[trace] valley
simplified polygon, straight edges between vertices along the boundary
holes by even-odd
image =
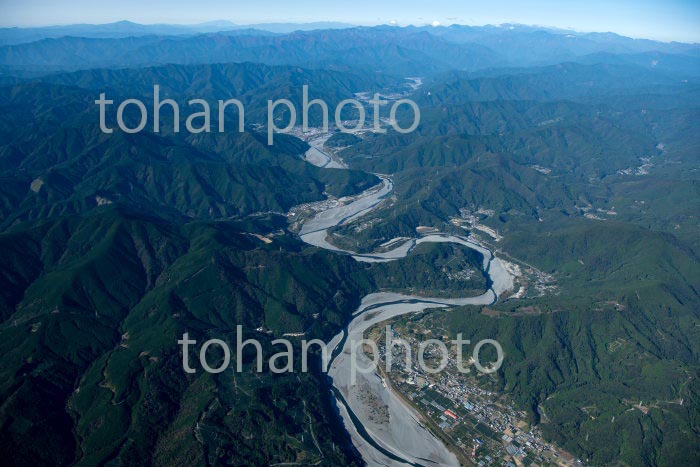
[[[449,242],[458,243],[478,251],[483,256],[483,269],[489,273],[491,287],[480,296],[454,299],[420,297],[394,293],[373,293],[362,298],[360,307],[353,313],[353,319],[344,330],[332,339],[330,347],[333,357],[329,363],[328,372],[333,381],[333,389],[345,425],[350,431],[355,445],[369,464],[422,466],[421,462],[436,463],[440,465],[460,465],[455,456],[424,425],[420,416],[383,382],[383,378],[379,373],[361,374],[358,382],[350,382],[350,352],[358,352],[355,357],[362,367],[368,367],[367,356],[359,349],[350,348],[352,342],[362,339],[366,331],[377,323],[409,313],[415,313],[429,308],[473,304],[487,305],[496,302],[499,294],[513,288],[512,279],[492,253],[479,245],[459,237],[434,234],[407,241],[391,250],[377,254],[360,254],[339,248],[327,242],[326,238],[329,228],[354,221],[380,203],[382,199],[391,193],[392,185],[390,179],[384,178],[381,187],[356,198],[350,203],[320,211],[302,225],[299,235],[302,240],[314,246],[351,255],[356,261],[394,261],[407,256],[415,245],[426,242]],[[368,396],[387,410],[387,418],[376,422],[370,414],[376,409],[366,403]]]
[[[500,467],[565,464],[665,467],[699,465],[700,453],[700,45],[512,23],[491,25],[437,24],[355,26],[335,23],[238,25],[224,21],[191,26],[121,22],[104,25],[0,28],[0,382],[0,454],[10,466],[254,466],[471,465]],[[380,339],[387,324],[416,351],[428,339],[499,342],[503,364],[493,373],[456,374],[454,365],[434,376],[411,363],[394,372],[352,373],[352,361],[363,365],[389,356]],[[242,370],[184,372],[181,335],[198,342],[188,347],[194,363],[203,341],[257,340],[264,362],[281,349],[277,339],[287,339],[294,349],[290,373],[257,372],[255,348],[232,349],[230,361],[242,360]],[[309,99],[321,99],[347,129],[355,127],[365,115],[365,129],[343,132],[332,124],[326,133],[322,104],[310,105],[308,118],[291,121]],[[302,340],[326,341],[334,350],[328,364],[312,349],[307,373],[301,371]],[[178,116],[166,103],[156,123],[151,106],[154,88],[180,105]],[[215,345],[205,353],[212,369],[227,358]],[[411,99],[420,110],[420,124],[408,134],[416,113],[400,99]],[[493,363],[498,353],[485,345],[480,362]],[[100,117],[99,95],[114,101]],[[122,105],[129,98],[148,105],[145,120],[137,104]],[[357,348],[351,342],[362,337],[378,343]],[[240,100],[218,113],[219,101]],[[211,114],[191,119],[207,103]],[[269,103],[279,103],[270,122]]]

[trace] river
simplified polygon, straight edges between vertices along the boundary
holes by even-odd
[[[493,252],[481,245],[461,236],[436,234],[406,240],[391,250],[379,253],[362,254],[337,247],[327,241],[328,228],[351,222],[377,208],[393,189],[393,182],[389,177],[381,176],[381,184],[365,192],[346,205],[336,206],[320,212],[303,224],[299,236],[306,243],[342,254],[351,255],[356,261],[373,262],[395,261],[407,256],[418,244],[428,242],[452,242],[474,249],[483,255],[483,268],[490,278],[491,288],[479,296],[448,299],[423,297],[396,293],[373,293],[365,296],[346,328],[331,340],[328,347],[331,356],[326,368],[332,381],[334,397],[345,426],[350,434],[353,443],[369,466],[460,466],[456,456],[424,426],[418,413],[389,388],[378,373],[357,373],[355,384],[350,384],[351,342],[359,341],[367,329],[390,318],[431,308],[467,305],[488,305],[497,301],[499,295],[513,287],[513,279]],[[359,348],[355,356],[358,366],[367,367],[372,362]],[[311,151],[318,150],[318,144],[311,144]],[[328,165],[324,160],[318,159],[320,164]],[[311,162],[317,158],[311,157],[306,160]]]

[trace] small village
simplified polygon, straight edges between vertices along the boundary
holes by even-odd
[[[456,348],[450,349],[450,357],[444,370],[434,374],[428,373],[419,363],[418,356],[422,339],[416,338],[422,332],[409,332],[404,322],[392,323],[391,371],[386,373],[386,339],[384,326],[378,326],[369,331],[371,339],[375,339],[378,344],[381,374],[401,396],[425,418],[426,426],[450,446],[459,453],[462,462],[468,465],[487,466],[537,466],[558,465],[573,466],[584,465],[581,461],[544,440],[539,428],[528,425],[526,413],[519,411],[501,395],[488,389],[495,381],[492,375],[482,374],[475,370],[470,348],[465,345],[463,367],[469,367],[469,373],[459,371]],[[440,362],[439,353],[427,346],[424,355],[425,364],[432,369],[438,367]],[[395,344],[401,340],[409,344],[411,361],[408,366],[405,346]],[[427,333],[431,331],[420,329]]]

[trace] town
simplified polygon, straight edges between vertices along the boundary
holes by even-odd
[[[449,346],[449,338],[436,335],[416,317],[405,317],[397,320],[390,326],[378,325],[368,331],[367,337],[377,343],[380,362],[386,362],[386,332],[392,332],[391,340],[403,339],[411,347],[407,357],[405,347],[396,345],[391,346],[392,372],[383,372],[387,365],[379,364],[380,376],[391,389],[398,392],[402,399],[422,415],[426,426],[453,450],[464,465],[491,466],[540,466],[553,465],[574,466],[583,465],[582,461],[543,439],[540,429],[528,423],[526,413],[516,409],[506,397],[496,391],[494,374],[486,374],[476,371],[465,373],[460,370],[456,357],[458,349],[452,348],[447,366],[439,373],[428,373],[417,357],[419,346],[428,338],[439,339]],[[424,356],[435,368],[440,358],[439,353],[427,346]],[[465,364],[475,364],[472,357]]]

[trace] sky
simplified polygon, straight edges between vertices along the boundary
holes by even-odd
[[[337,21],[361,25],[391,24],[438,25],[461,24],[474,25],[514,23],[564,28],[580,31],[615,32],[626,36],[669,41],[700,42],[700,0],[425,0],[421,1],[391,0],[355,0],[349,1],[327,0],[98,0],[0,0],[0,26],[38,26],[83,23],[97,24],[125,20],[148,24],[155,23],[190,24],[218,20],[226,20],[239,24],[252,24],[266,22],[294,22]]]

